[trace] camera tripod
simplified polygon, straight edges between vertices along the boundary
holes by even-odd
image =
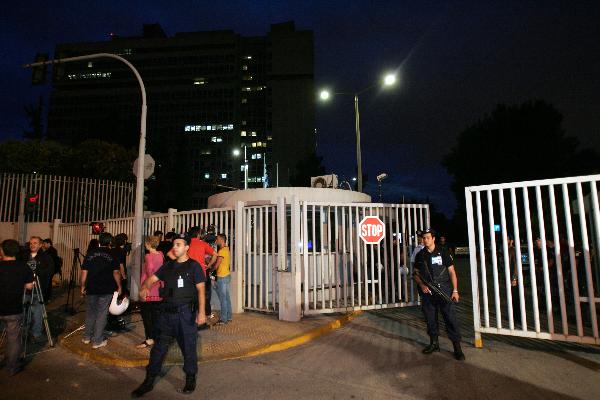
[[[29,326],[32,320],[33,308],[36,302],[38,303],[42,310],[42,318],[45,331],[49,344],[52,348],[54,345],[49,326],[47,314],[40,283],[38,275],[34,272],[34,285],[31,293],[27,293],[27,289],[24,290],[23,299],[24,316],[21,328],[22,330],[22,341],[23,355],[26,356],[27,342],[29,331]]]
[[[76,276],[77,270],[81,268],[81,256],[79,248],[75,248],[77,249],[73,249],[73,259],[72,266],[70,272],[67,295],[67,300],[65,304],[65,312],[70,312],[71,315],[75,315],[77,312],[75,305],[75,298]]]

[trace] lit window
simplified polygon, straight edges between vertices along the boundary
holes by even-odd
[[[256,131],[252,131],[251,134],[251,136],[255,136],[253,137],[257,136]]]
[[[234,128],[233,124],[229,124],[227,127],[228,130],[233,130]]]
[[[247,103],[247,99],[246,98],[242,98],[241,101],[242,104],[246,104]]]
[[[190,131],[196,131],[196,126],[190,126]]]
[[[223,126],[221,125],[216,125],[216,128],[214,129],[219,130],[223,130]]]
[[[206,130],[210,131],[211,129],[212,131],[212,127],[213,126],[210,125],[206,126]]]
[[[257,143],[255,142],[253,142],[252,145],[252,147],[257,147]]]
[[[246,136],[246,132],[247,131],[243,130],[240,132],[240,136],[245,137]]]
[[[244,87],[243,86],[242,91],[250,91],[252,90],[251,87]]]
[[[241,165],[240,167],[240,171],[243,171],[241,172],[245,171],[245,165]]]
[[[245,75],[244,77],[243,75],[243,80],[244,80],[248,81],[253,80],[253,76],[251,75]]]
[[[186,125],[184,129],[186,131],[184,132],[189,132],[191,130],[191,126],[190,125]]]
[[[227,178],[227,174],[226,173],[222,173],[221,175],[221,179],[226,179]]]
[[[202,153],[200,154],[205,155],[209,155],[211,154],[211,150],[202,150]]]
[[[246,124],[246,120],[242,120],[241,124],[245,126]]]
[[[253,58],[252,57],[251,55],[247,55],[242,58],[249,60]]]
[[[89,61],[91,62],[88,62],[87,66],[88,68],[92,68],[93,66],[93,62]]]
[[[132,49],[130,48],[125,48],[127,49],[123,49],[123,54],[127,55],[131,55],[132,53]]]
[[[270,140],[268,141],[272,140],[272,136],[270,134],[268,137],[267,135],[267,140]]]
[[[204,176],[205,179],[209,179],[210,178],[210,174],[209,173],[205,173]]]
[[[242,70],[247,70],[248,68],[248,66],[247,65],[243,65],[242,68]]]
[[[195,78],[193,82],[194,85],[204,85],[205,83],[205,79],[203,78]]]

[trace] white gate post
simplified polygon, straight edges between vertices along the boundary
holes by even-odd
[[[243,299],[244,269],[243,265],[244,237],[244,225],[243,210],[244,204],[242,201],[238,201],[236,205],[235,214],[234,236],[229,238],[235,240],[235,268],[231,273],[231,297],[232,313],[243,313]]]
[[[54,219],[52,229],[52,243],[55,247],[58,240],[58,238],[59,230],[61,222],[61,219]]]
[[[291,220],[290,267],[289,271],[282,271],[278,272],[279,284],[279,319],[286,321],[300,321],[301,317],[301,267],[299,247],[300,237],[300,204],[296,194],[291,197]],[[277,239],[287,242],[286,235]],[[287,251],[283,254],[287,259]]]
[[[474,344],[476,348],[482,348],[483,346],[481,335],[480,307],[479,302],[478,263],[477,262],[474,223],[472,196],[469,188],[465,188],[466,212],[467,216],[468,228],[470,263],[472,293],[473,309],[474,333]]]
[[[165,231],[165,235],[167,231],[168,232],[172,231],[174,227],[174,215],[177,211],[177,209],[169,208],[168,210],[167,223]]]

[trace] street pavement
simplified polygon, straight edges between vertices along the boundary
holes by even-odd
[[[600,399],[600,348],[594,346],[485,335],[483,349],[473,348],[469,296],[465,296],[459,307],[466,361],[460,363],[452,358],[450,342],[444,337],[440,338],[442,352],[427,356],[420,353],[428,339],[420,311],[416,308],[381,310],[360,314],[338,329],[331,330],[304,344],[281,351],[249,357],[201,362],[197,390],[191,397],[177,393],[184,383],[184,374],[176,360],[164,369],[165,375],[158,380],[154,391],[143,398],[152,399],[200,398],[213,399],[483,399]],[[124,399],[144,379],[144,367],[124,367],[103,364],[86,359],[63,346],[52,348],[37,346],[32,351],[43,351],[29,358],[26,371],[10,379],[4,370],[0,372],[0,399]],[[62,335],[78,322],[72,319],[61,328]],[[272,319],[269,323],[277,324],[276,316],[260,315],[261,319]],[[468,284],[467,275],[462,274],[461,289]]]

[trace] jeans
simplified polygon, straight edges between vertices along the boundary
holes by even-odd
[[[226,322],[232,320],[232,311],[231,306],[230,291],[231,275],[224,277],[218,277],[216,284],[216,291],[220,302],[221,310],[220,321]]]
[[[19,336],[22,318],[22,314],[12,315],[0,316],[0,326],[3,325],[6,330],[6,337],[5,356],[7,361],[6,365],[10,373],[16,372],[21,366],[20,362],[21,344]]]
[[[33,301],[30,307],[31,307],[31,332],[34,338],[38,338],[42,336],[43,330],[43,311],[42,304],[35,297]],[[25,300],[28,305],[31,301],[31,294],[28,294]]]
[[[103,342],[104,338],[103,332],[106,325],[108,313],[108,309],[112,300],[113,294],[107,294],[105,295],[86,295],[86,303],[87,311],[86,309],[85,328],[84,339],[88,339],[91,340],[93,345],[97,345]]]

